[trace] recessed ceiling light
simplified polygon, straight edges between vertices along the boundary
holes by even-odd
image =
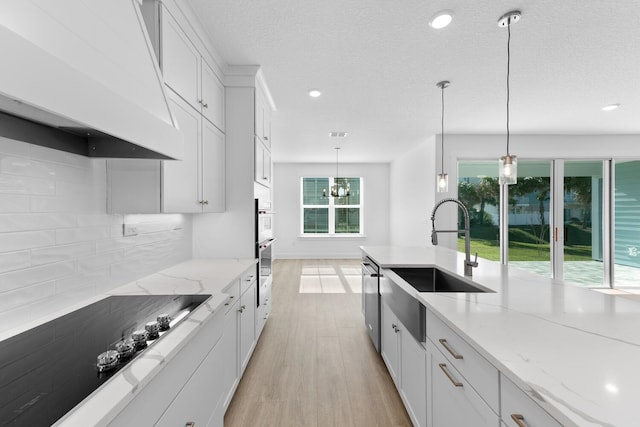
[[[602,110],[607,111],[612,111],[618,109],[620,106],[620,104],[616,103],[617,104],[612,104],[602,107]]]
[[[308,91],[309,95],[310,96],[314,98],[318,98],[317,97],[321,96],[322,92],[320,90],[314,89],[312,89]]]
[[[443,28],[447,26],[452,22],[453,16],[453,12],[449,10],[444,10],[438,12],[433,16],[429,22],[430,26],[435,29],[439,29]]]

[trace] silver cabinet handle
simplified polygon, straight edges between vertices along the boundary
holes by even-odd
[[[518,426],[519,427],[527,427],[527,425],[524,421],[524,416],[520,414],[511,414],[511,417],[513,420]]]
[[[252,275],[250,276],[244,281],[249,282],[253,279],[254,276]]]
[[[246,308],[245,304],[244,306],[243,304],[238,311],[241,313],[243,313],[243,312]]]
[[[461,382],[457,381],[449,371],[446,365],[447,364],[440,363],[439,366],[440,368],[448,378],[455,387],[462,387],[463,385]]]
[[[185,426],[186,427],[195,427],[196,423],[192,421],[190,421],[186,423]]]
[[[439,339],[439,341],[452,356],[456,359],[463,359],[463,357],[462,355],[457,353],[448,343],[446,339]]]
[[[203,204],[208,205],[209,204],[208,200],[204,200],[203,203]]]
[[[265,139],[263,140],[268,140],[270,139],[266,136],[262,137]]]
[[[391,325],[392,329],[394,329],[394,332],[397,328],[397,325],[393,323]]]
[[[204,108],[208,108],[208,104],[202,99],[198,101],[202,106]]]

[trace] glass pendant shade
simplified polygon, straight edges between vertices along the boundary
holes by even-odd
[[[437,181],[437,192],[443,193],[444,192],[448,192],[448,174],[444,173],[440,173],[442,174],[438,174]]]
[[[517,157],[514,155],[507,155],[499,158],[499,183],[503,185],[513,185],[517,183]]]
[[[341,178],[335,178],[334,180],[335,184],[331,188],[331,197],[346,197],[350,196],[350,184],[347,179]]]

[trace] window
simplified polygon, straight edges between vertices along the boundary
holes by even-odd
[[[301,184],[302,197],[301,210],[301,231],[303,235],[357,235],[362,234],[362,178],[340,178],[339,182],[348,183],[350,190],[349,196],[339,197],[331,197],[330,188],[335,182],[334,178],[324,178],[311,177],[302,179]]]

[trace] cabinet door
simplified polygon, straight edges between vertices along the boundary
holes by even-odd
[[[271,111],[266,102],[263,105],[263,141],[268,149],[270,150],[272,146],[271,133]]]
[[[185,146],[184,157],[182,161],[166,160],[162,162],[162,186],[163,190],[162,211],[166,213],[195,213],[203,211],[200,201],[198,184],[200,171],[199,152],[200,125],[201,115],[183,100],[169,91],[171,108],[175,115],[180,129],[183,133]]]
[[[431,362],[429,375],[431,379],[432,388],[430,393],[431,405],[431,426],[435,427],[454,426],[485,426],[498,427],[500,422],[498,417],[463,377],[434,346],[430,348]]]
[[[172,89],[196,109],[200,110],[199,97],[200,63],[201,59],[199,53],[171,15],[165,8],[162,8],[162,46],[161,63],[164,81]]]
[[[161,212],[161,161],[149,159],[107,159],[107,181],[108,185],[107,202],[108,213],[145,214],[156,214]]]
[[[255,341],[255,324],[256,302],[256,282],[254,282],[241,297],[239,310],[240,316],[240,373],[243,373],[249,361]]]
[[[210,352],[199,367],[164,413],[156,425],[160,427],[165,426],[170,427],[187,425],[191,421],[197,426],[205,426],[211,417],[223,393],[223,386],[222,379],[225,369],[222,349],[219,342]]]
[[[225,128],[224,117],[224,86],[210,66],[203,59],[201,62],[201,100],[202,114],[219,129],[224,132]]]
[[[381,355],[398,389],[400,389],[399,366],[398,331],[399,331],[397,318],[386,303],[383,296],[381,303]]]
[[[266,148],[263,152],[263,171],[264,175],[263,177],[265,185],[270,186],[271,186],[272,179],[271,170],[271,157],[270,153]]]
[[[240,301],[238,298],[233,304],[233,300],[230,302],[231,308],[225,315],[223,335],[220,342],[223,361],[224,371],[222,381],[224,391],[223,406],[225,411],[232,398],[239,376],[239,347],[238,339],[239,315],[237,310],[240,305]]]
[[[260,89],[256,88],[254,98],[254,118],[255,122],[254,126],[255,136],[262,140],[264,132],[264,119],[263,98]]]
[[[411,418],[415,425],[425,427],[427,414],[426,403],[426,386],[427,382],[426,371],[426,351],[424,347],[414,339],[412,335],[405,330],[404,326],[400,322],[400,369],[402,390],[401,390]]]
[[[201,186],[202,190],[203,212],[223,212],[225,208],[225,135],[217,128],[206,120],[202,120],[203,125],[202,132],[201,166],[202,174],[202,179]]]

